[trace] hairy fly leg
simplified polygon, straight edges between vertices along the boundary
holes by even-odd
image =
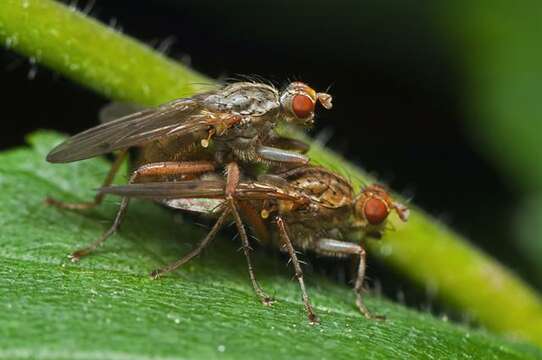
[[[273,299],[265,293],[257,281],[255,276],[250,254],[251,249],[245,227],[241,218],[235,198],[234,198],[236,189],[239,183],[240,177],[240,173],[238,165],[233,161],[226,166],[227,175],[225,191],[226,201],[233,215],[242,245],[243,252],[246,258],[250,280],[255,291],[263,304],[268,306],[273,303]]]
[[[312,324],[318,324],[319,320],[314,311],[309,298],[304,281],[303,274],[300,263],[297,257],[296,252],[291,241],[289,237],[287,228],[286,224],[283,219],[278,215],[276,219],[276,223],[279,233],[280,237],[289,254],[291,260],[295,271],[295,275],[298,280],[302,293],[302,297],[309,321]]]
[[[355,281],[354,290],[356,297],[356,305],[361,313],[368,319],[375,319],[382,320],[386,317],[371,314],[363,302],[363,284],[365,276],[366,264],[366,252],[364,248],[357,244],[325,238],[319,240],[316,244],[315,251],[322,253],[332,253],[344,255],[354,255],[359,257],[357,276]]]
[[[270,137],[271,138],[266,141],[266,145],[269,146],[285,150],[294,151],[298,153],[305,154],[309,151],[310,145],[300,140],[275,135]]]
[[[162,276],[167,273],[171,272],[177,269],[195,257],[199,255],[202,251],[214,238],[220,229],[223,225],[227,217],[230,213],[230,209],[227,207],[225,207],[220,216],[204,239],[199,243],[197,247],[187,254],[180,259],[162,268],[154,270],[150,273],[151,279],[156,279]]]
[[[104,198],[105,194],[98,192],[93,201],[88,202],[72,203],[61,201],[48,196],[45,200],[46,204],[54,206],[60,208],[64,209],[77,210],[84,210],[91,209],[101,204]],[[115,159],[101,187],[109,186],[112,182],[119,169],[126,158],[128,153],[128,150],[123,150],[116,154]]]
[[[285,165],[300,166],[305,165],[309,162],[309,158],[304,155],[294,151],[285,150],[277,148],[261,145],[256,150],[257,154],[262,160],[280,164]]]

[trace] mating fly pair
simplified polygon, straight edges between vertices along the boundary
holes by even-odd
[[[228,217],[233,216],[238,229],[247,261],[250,279],[255,290],[265,305],[272,302],[256,281],[249,253],[250,247],[243,224],[243,219],[266,238],[268,230],[266,218],[275,220],[279,240],[274,243],[284,245],[291,258],[302,289],[304,302],[312,323],[316,319],[305,290],[301,269],[293,245],[321,253],[337,255],[356,254],[361,258],[356,289],[360,295],[364,269],[364,252],[361,246],[341,240],[347,228],[362,228],[368,234],[381,226],[391,209],[395,209],[406,220],[406,209],[391,201],[383,189],[362,194],[354,201],[351,188],[343,179],[322,169],[307,167],[308,158],[302,154],[308,149],[305,144],[275,135],[274,129],[280,121],[306,127],[313,123],[315,105],[318,101],[327,109],[331,108],[331,95],[318,93],[303,83],[293,82],[282,93],[267,84],[238,82],[214,91],[176,100],[153,109],[148,109],[107,122],[76,135],[52,150],[47,159],[51,162],[70,162],[89,158],[115,151],[119,152],[103,185],[105,189],[98,193],[93,202],[73,204],[47,199],[50,204],[69,209],[87,209],[98,205],[106,192],[123,196],[119,210],[111,228],[92,244],[71,254],[71,258],[75,261],[92,252],[118,229],[128,205],[129,198],[141,196],[157,200],[173,208],[195,210],[194,201],[215,199],[221,203],[221,211],[216,224],[201,244],[181,260],[153,273],[154,278],[176,268],[198,254],[210,241]],[[126,156],[129,149],[135,149],[137,154],[128,184],[124,188],[108,187]],[[260,181],[254,181],[250,164],[265,163],[273,170]],[[369,316],[358,294],[358,306],[365,316]],[[318,177],[331,179],[328,183],[312,184]],[[226,172],[226,178],[217,175],[223,168]],[[361,208],[358,198],[367,202]]]

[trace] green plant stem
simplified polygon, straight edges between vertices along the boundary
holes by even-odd
[[[154,105],[179,97],[189,95],[197,91],[197,83],[208,82],[206,78],[168,59],[149,48],[73,10],[49,0],[3,0],[0,4],[0,39],[5,46],[21,53],[108,97],[136,102],[147,105]],[[493,330],[542,345],[542,304],[538,296],[528,285],[435,219],[414,208],[409,223],[405,225],[393,223],[397,230],[389,233],[380,242],[371,244],[371,251],[380,258],[432,292],[446,302],[467,313],[482,324]],[[314,144],[310,154],[314,162],[331,165],[338,171],[349,174],[358,187],[361,183],[370,181],[364,172],[350,164],[329,150]]]
[[[209,82],[208,79],[185,67],[181,66],[150,48],[88,17],[76,10],[52,1],[32,0],[2,0],[0,6],[0,37],[5,47],[11,48],[28,56],[32,62],[44,64],[75,81],[93,89],[111,99],[124,100],[147,105],[154,105],[182,94],[192,94],[200,88],[199,84]]]

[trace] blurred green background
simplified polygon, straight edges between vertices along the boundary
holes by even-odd
[[[540,23],[542,3],[530,0],[514,3],[499,1],[355,1],[272,2],[144,0],[93,1],[76,5],[104,22],[108,23],[188,64],[203,73],[216,78],[234,77],[238,74],[257,74],[283,84],[289,79],[302,79],[320,90],[330,86],[335,99],[334,113],[322,113],[313,135],[327,139],[330,146],[367,169],[497,258],[538,288],[542,288],[542,205],[541,120],[542,56]],[[0,50],[1,65],[5,70],[1,84],[10,91],[10,101],[4,104],[5,117],[29,119],[0,134],[2,149],[22,144],[24,134],[41,127],[74,133],[95,124],[97,111],[108,100],[6,50]],[[425,290],[415,290],[398,275],[370,260],[369,277],[389,296],[422,308],[433,306]],[[334,269],[335,260],[312,259],[324,269]],[[336,270],[330,270],[333,276],[342,277]]]

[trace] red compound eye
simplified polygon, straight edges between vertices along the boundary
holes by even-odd
[[[301,119],[307,118],[313,113],[314,109],[314,103],[308,96],[302,95],[295,95],[292,100],[292,110],[297,117]]]
[[[382,223],[387,217],[389,213],[389,210],[385,202],[380,199],[372,198],[367,201],[364,208],[364,215],[368,222],[372,225],[377,225]]]

